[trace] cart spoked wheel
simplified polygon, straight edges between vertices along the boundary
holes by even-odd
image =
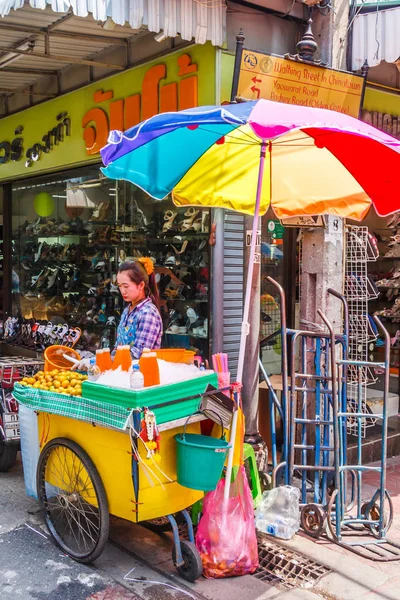
[[[323,508],[315,503],[310,503],[302,507],[301,512],[301,525],[304,531],[309,535],[314,538],[319,538],[325,529],[326,514]]]
[[[378,522],[376,526],[369,524],[363,525],[372,532],[375,537],[379,537],[379,530],[380,508],[377,503],[365,502],[361,507],[361,513],[364,518],[368,520],[373,520]],[[388,510],[384,508],[383,532],[387,532],[390,528],[392,524],[393,518],[393,506],[391,498],[387,491],[385,489],[385,499],[388,505]]]
[[[83,449],[77,443],[65,438],[56,438],[48,443],[41,452],[37,470],[37,487],[40,506],[44,512],[45,521],[51,535],[61,550],[78,562],[91,563],[101,554],[108,539],[109,527],[109,516],[107,499],[103,484],[94,463]]]
[[[203,567],[200,555],[195,545],[191,542],[184,540],[180,542],[183,564],[177,566],[176,552],[176,548],[174,544],[172,555],[173,562],[176,567],[178,572],[183,579],[192,582],[196,581],[203,573]]]

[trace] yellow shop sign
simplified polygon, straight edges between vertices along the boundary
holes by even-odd
[[[72,166],[99,159],[99,151],[106,143],[110,131],[114,129],[125,131],[141,121],[161,112],[174,111],[196,106],[216,103],[215,78],[216,50],[210,44],[203,46],[194,46],[184,51],[173,53],[163,58],[129,70],[78,90],[0,120],[0,180],[2,181]]]
[[[262,98],[288,104],[293,104],[317,108],[323,108],[358,117],[364,84],[364,77],[343,72],[293,61],[288,59],[260,53],[244,49],[241,63],[238,90],[238,95],[252,100]]]

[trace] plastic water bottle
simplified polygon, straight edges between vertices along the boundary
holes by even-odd
[[[138,390],[144,388],[144,377],[140,370],[139,365],[140,364],[133,364],[132,366],[132,370],[130,376],[130,383],[131,389],[136,390]]]
[[[263,519],[258,519],[256,522],[256,526],[257,530],[271,535],[278,538],[288,540],[292,538],[294,534],[299,530],[295,523],[284,522],[283,520],[278,520],[273,523],[267,520]]]
[[[97,381],[101,374],[101,371],[99,367],[96,363],[96,359],[94,358],[90,360],[90,364],[88,368],[88,381],[93,382]]]
[[[284,539],[291,539],[295,533],[299,530],[299,498],[300,494],[298,489],[290,486],[281,486],[268,491],[264,492],[263,497],[255,512],[255,518],[256,528],[260,531]]]

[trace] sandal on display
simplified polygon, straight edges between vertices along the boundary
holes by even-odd
[[[115,230],[114,230],[111,235],[111,239],[110,240],[112,244],[119,244],[121,241],[121,237],[120,233]]]
[[[109,226],[107,226],[98,231],[98,237],[97,241],[100,243],[107,243],[110,235],[111,233],[111,227]]]
[[[183,231],[182,232],[190,230],[193,226],[196,218],[199,214],[200,211],[198,210],[194,207],[190,207],[183,215],[188,218],[182,220],[179,224],[179,231]],[[201,226],[201,218],[200,216],[200,220],[199,229]]]
[[[164,214],[164,224],[162,230],[163,233],[165,233],[172,229],[174,221],[178,213],[171,210],[167,210]]]
[[[400,222],[400,212],[397,212],[392,215],[389,218],[386,225],[388,229],[389,228],[394,228],[398,226]]]
[[[202,215],[201,232],[204,233],[208,233],[209,231],[209,226],[210,222],[209,215],[210,217],[209,212],[208,210],[204,210],[203,212],[202,210]]]
[[[182,254],[184,253],[186,249],[188,244],[188,240],[184,240],[180,249],[178,249],[173,245],[171,243],[171,245],[176,255]]]

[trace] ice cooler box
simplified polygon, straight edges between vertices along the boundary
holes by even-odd
[[[189,380],[165,385],[154,386],[137,390],[132,390],[107,386],[91,382],[84,381],[82,385],[82,396],[89,399],[96,400],[132,409],[142,407],[152,407],[159,425],[169,421],[172,421],[189,416],[198,409],[201,399],[198,395],[204,393],[209,383],[217,389],[218,385],[218,379],[216,373],[210,373]],[[169,404],[171,402],[181,400],[183,401]]]

